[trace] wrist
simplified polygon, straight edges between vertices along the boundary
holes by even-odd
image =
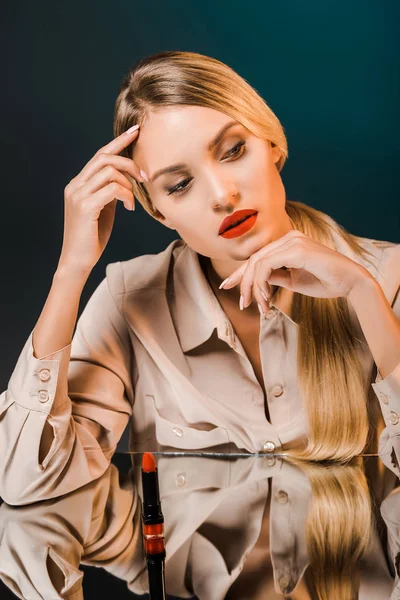
[[[354,306],[364,298],[365,300],[365,294],[369,294],[372,292],[376,291],[380,288],[379,284],[367,270],[363,268],[357,280],[356,280],[347,296],[347,298],[352,305]]]
[[[83,270],[79,268],[73,267],[69,265],[64,265],[59,263],[53,277],[53,281],[68,281],[69,283],[84,286],[89,276],[91,271]]]

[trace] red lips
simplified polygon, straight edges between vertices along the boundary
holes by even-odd
[[[219,229],[218,235],[220,235],[231,225],[232,225],[245,218],[258,212],[254,209],[245,209],[236,211],[232,214],[225,218],[222,222]]]

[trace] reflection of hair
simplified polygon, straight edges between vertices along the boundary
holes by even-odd
[[[299,323],[298,362],[299,384],[303,392],[308,411],[310,426],[309,442],[301,457],[316,460],[330,459],[347,460],[363,450],[368,434],[367,393],[369,386],[364,379],[361,365],[356,354],[355,340],[352,334],[346,298],[321,299],[295,293],[293,303],[293,319]],[[129,71],[121,85],[115,107],[114,135],[118,136],[134,124],[143,125],[148,112],[174,105],[196,105],[215,109],[236,119],[255,135],[269,141],[280,150],[281,156],[276,165],[280,172],[288,155],[287,140],[281,123],[259,94],[245,80],[229,67],[216,59],[192,52],[166,51],[145,58]],[[368,252],[359,245],[356,236],[347,232],[327,215],[300,202],[286,201],[286,210],[296,229],[327,246],[335,249],[332,230],[340,234],[360,258]],[[162,221],[163,216],[153,205],[144,184],[132,178],[134,195],[150,215]],[[124,156],[132,158],[133,143],[120,153]],[[300,321],[295,315],[301,315]]]
[[[310,507],[306,523],[306,536],[309,564],[305,574],[305,582],[312,598],[316,600],[355,600],[359,597],[360,575],[360,562],[370,542],[373,523],[371,498],[363,468],[354,462],[350,465],[324,467],[302,461],[301,467],[310,481],[312,493]]]

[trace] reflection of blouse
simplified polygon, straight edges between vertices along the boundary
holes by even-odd
[[[160,456],[158,460],[159,485],[165,522],[166,548],[166,588],[169,594],[184,598],[194,594],[201,600],[221,600],[225,598],[281,598],[284,591],[295,599],[307,597],[300,592],[306,589],[302,578],[309,562],[306,539],[306,523],[312,500],[312,488],[306,475],[300,468],[270,456],[219,460],[194,456]],[[77,491],[52,502],[50,512],[48,503],[39,503],[17,508],[3,504],[0,509],[0,576],[20,598],[50,598],[66,597],[75,600],[83,598],[80,564],[102,567],[119,579],[126,581],[129,590],[137,594],[148,593],[148,580],[141,539],[140,504],[141,493],[139,464],[135,464],[128,479],[112,464],[102,477]],[[400,576],[392,577],[395,557],[400,550],[398,489],[393,491],[395,477],[387,471],[374,484],[386,496],[381,511],[388,528],[388,563],[377,529],[373,529],[370,543],[360,563],[360,600],[388,600]],[[248,579],[246,570],[261,530],[266,528],[271,532],[267,553],[259,554],[251,561],[252,577]],[[338,519],[343,527],[343,500],[334,497],[329,519]],[[352,480],[352,467],[335,468],[342,484],[346,477]],[[247,594],[233,592],[243,577],[248,581]],[[271,496],[270,511],[264,510],[269,491]],[[352,523],[350,506],[347,522]],[[337,553],[343,558],[341,546]]]
[[[101,475],[105,470],[130,417],[131,450],[156,449],[155,443],[180,449],[199,449],[229,445],[254,453],[288,448],[307,435],[307,419],[297,380],[297,345],[298,325],[274,301],[266,319],[260,319],[260,353],[270,420],[265,417],[264,394],[232,325],[212,291],[200,265],[198,254],[178,238],[162,252],[108,265],[105,278],[90,298],[81,315],[71,344],[51,355],[34,358],[31,332],[19,357],[6,391],[0,395],[0,484],[0,494],[10,503],[18,504],[54,497],[76,488]],[[400,363],[383,381],[376,367],[353,308],[348,304],[356,338],[360,340],[359,356],[374,399],[378,398],[385,427],[380,438],[380,453],[392,468],[400,456]],[[373,265],[366,261],[361,263],[379,282],[396,315],[400,318],[400,244],[360,238],[361,243],[372,252]],[[49,451],[40,464],[39,453],[41,436],[46,418],[56,435]],[[361,261],[339,235],[335,234],[336,249],[357,262]]]

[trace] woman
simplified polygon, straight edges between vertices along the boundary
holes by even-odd
[[[400,244],[352,236],[328,216],[304,204],[286,200],[280,173],[289,152],[281,123],[257,92],[228,66],[213,58],[190,52],[165,52],[144,59],[125,76],[116,103],[114,126],[115,139],[99,150],[65,189],[65,229],[61,255],[47,302],[21,353],[7,389],[1,396],[1,437],[0,492],[9,504],[21,504],[60,495],[102,475],[131,416],[131,450],[151,450],[156,439],[164,448],[195,449],[235,447],[248,452],[286,452],[299,458],[347,460],[365,449],[374,449],[380,433],[380,451],[397,468],[400,427],[400,269]],[[118,197],[131,210],[136,197],[148,213],[181,236],[162,252],[108,265],[105,277],[84,308],[71,344],[82,288],[109,240]]]

